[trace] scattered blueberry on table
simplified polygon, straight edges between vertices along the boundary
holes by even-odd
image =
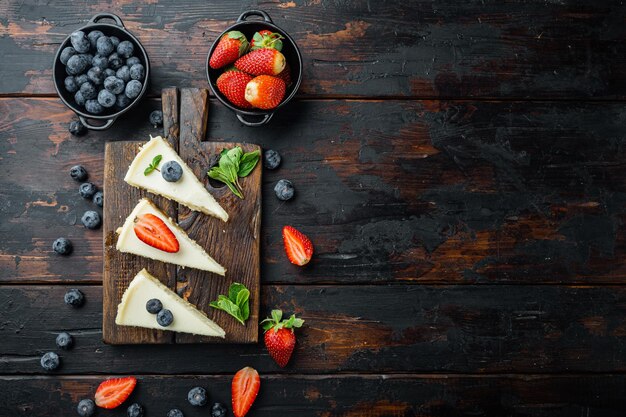
[[[77,407],[77,412],[80,417],[90,417],[94,415],[95,411],[95,404],[93,400],[89,399],[84,399],[79,402],[79,403]]]
[[[66,332],[63,332],[58,334],[56,338],[56,343],[57,347],[58,347],[65,350],[70,350],[73,345],[73,338],[70,334]]]
[[[225,406],[223,404],[219,403],[215,403],[212,407],[211,412],[211,416],[214,417],[226,417],[227,415],[227,410]]]
[[[88,174],[85,168],[81,165],[74,165],[70,170],[70,175],[73,180],[81,182],[84,181],[88,178]]]
[[[79,187],[79,192],[80,196],[86,199],[91,199],[97,191],[97,188],[93,183],[89,182],[83,182]]]
[[[60,358],[56,353],[52,352],[47,352],[40,358],[40,363],[43,369],[47,371],[52,371],[56,369],[60,366]]]
[[[84,304],[85,298],[83,294],[80,290],[76,289],[69,289],[64,296],[64,300],[65,304],[69,305],[76,308],[80,307]]]
[[[163,125],[163,114],[161,110],[155,110],[150,113],[149,118],[150,124],[154,126],[155,128],[160,127]]]
[[[97,212],[90,210],[85,212],[81,218],[81,221],[85,228],[92,230],[100,228],[102,222],[101,217]]]
[[[174,408],[174,409],[169,410],[167,414],[167,417],[184,417],[184,416],[183,412],[179,409]]]
[[[274,188],[275,193],[278,199],[285,201],[289,200],[294,197],[295,191],[293,184],[288,180],[282,179],[277,182]]]
[[[99,191],[95,193],[92,200],[94,204],[98,205],[97,206],[102,208],[103,206],[103,192],[101,191]]]
[[[206,405],[207,401],[207,394],[206,390],[202,387],[193,387],[188,393],[188,399],[189,403],[193,406],[202,406]]]
[[[75,120],[69,123],[69,131],[72,135],[77,136],[82,136],[86,134],[87,130],[85,126],[79,121]]]
[[[280,164],[281,162],[281,158],[280,154],[276,151],[271,149],[264,152],[264,164],[265,168],[272,170],[277,168]]]
[[[127,416],[130,417],[142,417],[144,416],[144,412],[143,408],[140,404],[136,403],[132,403],[128,408],[127,411]]]
[[[73,247],[71,242],[69,239],[62,237],[56,239],[53,243],[52,247],[54,251],[55,252],[60,255],[69,255],[72,253]]]

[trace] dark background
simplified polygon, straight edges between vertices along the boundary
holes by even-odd
[[[141,380],[132,399],[144,404],[150,416],[161,416],[177,405],[189,416],[208,415],[209,409],[192,410],[185,399],[190,386],[205,385],[214,401],[229,403],[231,375],[246,364],[257,368],[264,379],[252,416],[623,416],[626,409],[626,232],[626,149],[626,7],[614,1],[300,1],[266,2],[131,0],[93,2],[0,1],[0,416],[73,416],[78,399],[91,395],[101,380],[111,375],[136,375]],[[243,128],[232,113],[212,98],[207,136],[212,140],[254,142],[283,154],[281,169],[263,173],[262,317],[276,306],[305,318],[294,357],[285,371],[277,368],[262,345],[108,346],[101,342],[102,235],[76,224],[83,212],[94,205],[81,199],[67,171],[78,162],[86,166],[94,183],[102,185],[104,143],[115,140],[143,140],[159,131],[148,125],[148,113],[160,106],[160,89],[170,85],[207,87],[204,73],[206,54],[213,39],[243,11],[262,8],[295,39],[304,55],[304,78],[298,97],[261,129]],[[72,114],[55,95],[50,71],[54,54],[64,37],[99,11],[116,12],[145,46],[152,62],[151,95],[139,108],[108,131],[75,138],[66,131]],[[317,252],[310,266],[300,269],[289,264],[283,253],[280,229],[289,223],[311,236]],[[44,375],[38,361],[64,329],[75,335],[75,349],[61,353],[63,365],[54,375]],[[280,177],[292,180],[298,192],[295,200],[283,204],[273,196],[273,186]],[[63,293],[73,286],[85,292],[88,302],[76,311],[63,305]],[[61,235],[74,241],[75,252],[70,258],[55,257],[50,244]],[[99,415],[125,416],[125,407]]]

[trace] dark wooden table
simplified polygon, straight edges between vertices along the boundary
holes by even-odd
[[[73,416],[76,401],[91,394],[101,379],[111,375],[136,375],[140,380],[135,398],[146,406],[149,416],[162,416],[173,406],[181,406],[188,416],[205,415],[186,405],[185,394],[192,385],[206,385],[213,401],[229,403],[231,375],[246,364],[262,373],[262,390],[251,416],[623,416],[626,411],[626,124],[626,7],[611,1],[325,1],[167,1],[51,2],[1,0],[0,6],[0,416]],[[111,140],[140,140],[157,131],[146,122],[150,111],[159,107],[159,89],[170,85],[207,87],[204,72],[206,54],[212,40],[244,10],[261,7],[295,38],[304,54],[304,80],[298,97],[262,129],[244,128],[226,108],[212,98],[207,135],[213,140],[254,142],[279,151],[285,159],[279,171],[265,171],[263,187],[262,316],[276,306],[306,319],[292,363],[283,371],[275,365],[262,345],[107,346],[101,342],[102,234],[76,224],[84,210],[94,207],[80,198],[67,170],[76,163],[86,165],[94,182],[102,184],[104,143]],[[73,115],[55,95],[51,79],[52,58],[62,38],[99,11],[117,12],[147,48],[153,65],[151,96],[129,117],[118,121],[110,131],[72,138],[66,128]],[[300,227],[315,243],[316,255],[310,266],[300,270],[287,262],[283,253],[280,231],[284,223]],[[63,367],[52,375],[41,372],[39,355],[54,348],[55,335],[64,329],[75,335],[76,348],[62,354]],[[273,186],[280,177],[292,180],[298,191],[294,201],[282,204],[273,195]],[[85,307],[77,311],[63,305],[64,292],[78,286],[88,297]],[[75,253],[69,258],[55,257],[50,244],[61,235],[74,241]],[[99,415],[126,415],[123,409]]]

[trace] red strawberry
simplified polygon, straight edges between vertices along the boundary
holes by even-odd
[[[265,331],[264,339],[265,345],[270,355],[280,367],[285,367],[289,361],[296,343],[296,338],[293,329],[301,327],[305,320],[296,318],[294,314],[288,319],[281,321],[282,317],[282,310],[272,310],[271,318],[267,318],[261,322]]]
[[[279,105],[285,95],[286,89],[285,83],[281,79],[271,76],[265,75],[261,75],[254,78],[247,83],[245,90],[245,100],[255,107],[262,109],[272,109]]]
[[[150,213],[143,214],[135,219],[134,231],[137,237],[143,242],[157,249],[170,253],[174,253],[179,251],[179,242],[173,233],[160,218]]]
[[[235,61],[235,67],[240,70],[253,75],[276,75],[282,72],[285,67],[286,63],[284,55],[276,49],[270,48],[262,48],[250,52]]]
[[[275,77],[282,79],[285,82],[286,86],[290,86],[292,82],[291,80],[290,67],[288,63],[286,63],[284,70]]]
[[[308,263],[313,255],[313,246],[309,238],[296,229],[291,226],[284,226],[282,233],[286,253],[290,262],[296,265],[302,266]]]
[[[245,95],[246,85],[253,77],[243,72],[236,70],[230,70],[221,74],[216,83],[218,90],[224,94],[233,105],[243,108],[250,108],[253,106],[245,100]]]
[[[234,62],[248,51],[249,44],[244,34],[238,31],[230,31],[223,35],[220,39],[210,58],[209,62],[210,68],[217,69]]]
[[[97,389],[95,395],[95,401],[96,405],[102,408],[109,409],[115,408],[122,404],[130,395],[135,387],[137,381],[135,377],[126,377],[122,378],[116,378],[107,380],[102,382]]]
[[[283,36],[277,33],[272,32],[268,30],[262,30],[255,33],[250,43],[251,50],[254,50],[264,48],[273,48],[281,52],[283,46],[282,42]]]
[[[243,417],[248,412],[255,400],[260,387],[260,378],[258,372],[254,369],[250,367],[245,367],[236,373],[233,379],[231,389],[233,413],[236,417]]]

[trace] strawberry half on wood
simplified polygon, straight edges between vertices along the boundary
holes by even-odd
[[[140,240],[148,245],[160,250],[170,253],[175,253],[179,251],[179,242],[174,234],[160,218],[150,213],[147,213],[137,217],[133,228],[136,235]]]
[[[301,266],[306,265],[310,260],[314,251],[313,246],[309,238],[298,230],[291,226],[284,226],[282,232],[285,249],[288,258],[291,263]]]
[[[236,60],[234,65],[238,69],[244,72],[254,75],[276,75],[280,73],[284,70],[286,64],[286,60],[283,54],[277,50],[272,48],[262,48],[250,52]]]
[[[260,387],[260,378],[258,372],[254,369],[250,367],[245,367],[237,372],[233,378],[231,390],[233,413],[236,417],[244,417],[250,409],[256,398]]]
[[[270,355],[278,365],[282,368],[286,366],[290,359],[296,344],[296,340],[294,328],[299,328],[303,325],[304,320],[297,318],[294,314],[288,319],[282,320],[282,310],[272,310],[271,314],[271,318],[267,318],[261,322],[265,331],[264,339],[265,345]]]
[[[281,51],[283,46],[282,42],[283,36],[277,33],[266,30],[262,30],[255,33],[250,43],[251,49],[252,51],[263,48],[272,48]]]
[[[267,75],[261,75],[254,78],[247,83],[245,90],[245,100],[253,106],[262,109],[272,109],[278,106],[284,98],[286,90],[286,84],[279,78]]]
[[[122,404],[130,395],[136,386],[137,381],[135,377],[125,377],[121,378],[114,378],[102,382],[97,389],[95,395],[95,402],[98,407],[109,409],[115,408]]]
[[[248,82],[252,80],[252,76],[238,70],[228,70],[220,75],[216,82],[218,90],[224,94],[229,101],[237,107],[246,108],[252,108],[252,106],[245,98],[245,93]]]
[[[210,68],[217,69],[234,62],[248,51],[249,44],[244,34],[238,31],[230,31],[222,35],[210,58],[209,62]]]

